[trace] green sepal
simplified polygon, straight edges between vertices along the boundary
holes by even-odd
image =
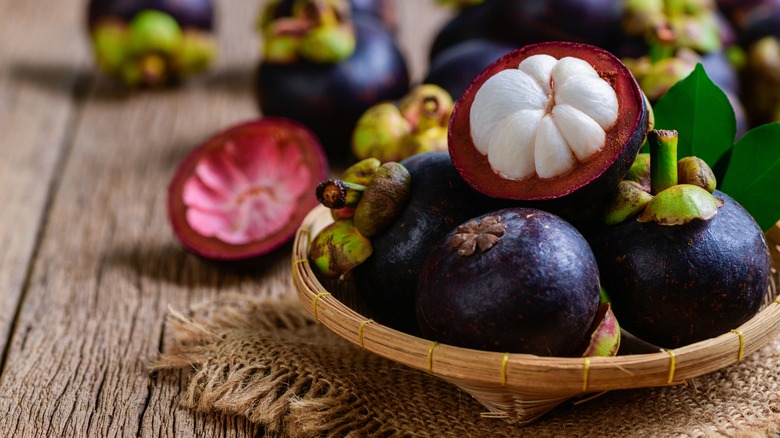
[[[723,204],[723,200],[716,198],[708,191],[698,186],[687,184],[680,184],[668,188],[654,196],[637,219],[640,223],[653,221],[661,225],[679,225],[688,223],[695,219],[708,220],[712,218]]]
[[[348,219],[333,222],[320,231],[313,240],[310,247],[309,258],[320,273],[326,277],[333,278],[342,276],[366,260],[373,252],[371,241],[360,233],[354,225],[353,221]]]

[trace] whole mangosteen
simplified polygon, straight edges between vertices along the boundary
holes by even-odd
[[[207,69],[216,55],[216,38],[213,32],[214,8],[211,0],[189,0],[183,1],[161,0],[124,1],[118,0],[93,0],[89,3],[87,21],[94,53],[98,65],[103,72],[118,79],[128,86],[156,86],[169,84]]]
[[[256,72],[255,89],[262,114],[290,118],[306,125],[319,137],[331,159],[346,159],[353,128],[359,117],[371,106],[382,101],[401,98],[409,89],[409,75],[406,63],[391,31],[376,18],[366,13],[352,13],[346,0],[325,1],[321,0],[296,0],[292,7],[292,15],[275,19],[263,25],[264,56]]]
[[[577,42],[607,47],[619,34],[623,7],[623,0],[488,0],[481,4],[463,9],[440,29],[434,38],[430,51],[431,60],[446,48],[470,39],[481,38],[504,42],[518,46],[549,41],[564,41]]]
[[[400,162],[410,172],[411,184],[405,207],[388,228],[372,238],[373,254],[354,270],[356,285],[372,317],[381,323],[411,334],[419,334],[415,306],[415,290],[420,269],[431,248],[438,239],[457,225],[468,219],[498,208],[507,203],[480,194],[463,181],[453,166],[446,151],[419,153]]]
[[[589,45],[564,42],[549,42],[525,46],[501,57],[476,78],[455,105],[448,132],[449,148],[453,163],[462,177],[480,192],[499,198],[541,202],[540,206],[563,215],[594,203],[613,190],[629,169],[643,142],[648,128],[648,116],[645,98],[632,74],[621,61],[605,50]]]
[[[599,272],[595,258],[586,240],[573,226],[556,215],[532,208],[509,208],[480,216],[459,226],[438,241],[425,260],[417,287],[417,313],[423,336],[447,344],[483,350],[553,356],[580,356],[587,344],[600,301]]]
[[[603,285],[611,299],[615,314],[624,329],[640,339],[664,348],[675,348],[716,336],[737,328],[758,312],[770,281],[770,258],[764,234],[750,214],[733,199],[718,190],[712,172],[704,162],[693,157],[676,160],[677,134],[673,131],[650,131],[650,193],[639,184],[625,183],[604,213],[606,227],[595,234],[591,242],[599,264]]]

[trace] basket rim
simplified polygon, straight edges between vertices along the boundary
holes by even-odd
[[[404,333],[373,321],[348,307],[326,290],[316,277],[307,257],[312,231],[317,223],[331,218],[329,210],[321,204],[309,212],[296,233],[292,254],[292,275],[299,299],[316,320],[344,339],[366,350],[410,367],[439,377],[473,391],[489,392],[498,388],[538,395],[563,394],[575,395],[580,393],[683,384],[689,379],[713,372],[740,361],[750,354],[766,345],[780,333],[780,299],[775,291],[774,300],[741,326],[718,336],[674,349],[662,350],[658,352],[605,357],[548,357],[517,353],[492,352],[465,348],[439,343]]]

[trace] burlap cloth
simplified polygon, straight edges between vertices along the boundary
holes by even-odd
[[[244,417],[263,426],[269,436],[456,436],[592,436],[596,437],[671,436],[780,436],[780,338],[737,364],[691,381],[687,385],[610,392],[582,403],[565,402],[531,425],[521,426],[479,415],[487,410],[463,390],[436,378],[385,359],[346,342],[315,321],[298,301],[231,295],[191,308],[186,316],[172,309],[167,323],[171,341],[152,367],[159,372],[190,369],[189,384],[180,402],[189,409]]]

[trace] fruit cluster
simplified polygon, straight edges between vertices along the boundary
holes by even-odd
[[[778,90],[780,67],[777,62],[780,36],[780,3],[776,0],[533,0],[525,1],[500,0],[486,0],[475,2],[457,2],[457,14],[437,34],[431,47],[430,58],[434,67],[444,57],[449,65],[455,65],[454,57],[464,59],[457,65],[467,65],[471,62],[484,62],[489,47],[499,53],[509,45],[514,47],[551,40],[578,42],[599,46],[621,58],[636,77],[641,87],[653,103],[671,86],[688,75],[698,62],[702,64],[711,78],[727,93],[738,115],[741,134],[749,128],[780,119],[780,98],[774,90]],[[472,48],[479,43],[479,53]]]
[[[310,260],[324,279],[352,282],[371,316],[381,323],[434,340],[478,349],[564,356],[618,353],[622,329],[661,347],[677,347],[733,329],[756,313],[768,284],[770,262],[762,231],[747,211],[717,187],[723,172],[692,156],[677,160],[675,131],[654,129],[653,105],[700,64],[729,97],[738,113],[745,102],[741,131],[776,118],[777,53],[776,1],[651,0],[457,1],[453,18],[438,32],[431,46],[429,70],[421,83],[412,88],[406,63],[396,42],[391,3],[381,0],[277,0],[264,3],[257,25],[264,50],[255,74],[255,95],[263,117],[231,127],[207,140],[182,162],[169,187],[168,211],[176,235],[186,249],[211,260],[252,260],[286,243],[317,200],[332,209],[333,223],[312,238]],[[209,0],[147,0],[135,2],[92,0],[89,11],[89,27],[99,67],[134,87],[167,84],[206,68],[216,52],[212,34],[213,6]],[[329,159],[351,164],[339,179],[330,178]],[[639,153],[649,138],[650,153]]]
[[[162,0],[122,1],[106,0],[92,0],[89,5],[88,16],[88,26],[97,64],[103,72],[118,79],[129,87],[150,87],[166,85],[207,69],[216,55],[217,48],[213,27],[213,6],[210,0],[190,0],[184,1]]]
[[[336,226],[327,228],[312,241],[310,257],[322,274],[354,283],[370,317],[385,325],[443,343],[484,350],[559,356],[618,353],[621,329],[658,348],[674,348],[715,336],[737,327],[757,313],[770,282],[770,254],[762,230],[748,212],[727,195],[717,190],[715,175],[706,162],[694,156],[677,160],[677,131],[653,129],[649,106],[632,73],[618,58],[600,48],[579,43],[547,42],[523,46],[492,63],[474,80],[455,105],[448,130],[448,155],[418,154],[404,161],[411,179],[411,189],[399,202],[405,203],[400,215],[394,203],[393,220],[360,243],[373,249],[342,269],[322,269],[321,260],[337,260],[347,251],[332,243],[340,242]],[[646,139],[650,152],[639,153]]]

